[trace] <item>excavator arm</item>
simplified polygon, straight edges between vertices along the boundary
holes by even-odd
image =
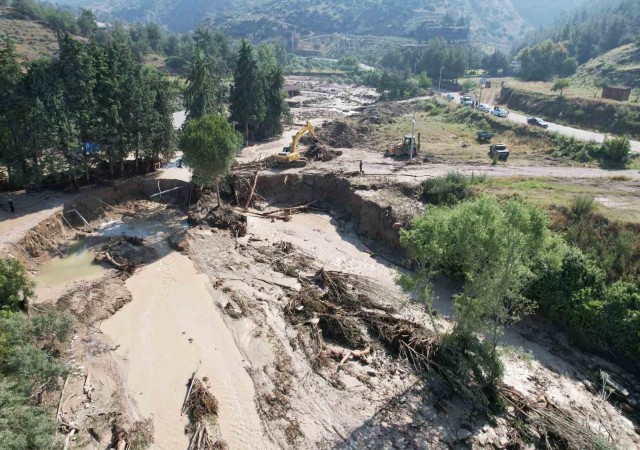
[[[318,138],[312,125],[308,120],[306,125],[297,132],[292,141],[291,149],[291,153],[297,153],[298,145],[301,138],[308,132],[317,140]]]

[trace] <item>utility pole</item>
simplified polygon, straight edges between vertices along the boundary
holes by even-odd
[[[415,122],[416,124],[415,116],[415,112],[414,110],[412,121],[411,143],[411,145],[409,151],[410,158],[409,160],[411,163],[413,154],[413,148],[412,148],[415,144],[416,148],[416,152],[417,150],[417,144],[415,143],[415,139],[414,135],[415,131]]]
[[[442,72],[444,69],[444,67],[441,67],[439,70],[439,77],[438,90],[438,94],[441,94],[441,86]]]
[[[479,98],[478,102],[481,103],[482,101],[482,93],[484,85],[483,80],[483,78],[480,79],[479,87],[480,89]]]

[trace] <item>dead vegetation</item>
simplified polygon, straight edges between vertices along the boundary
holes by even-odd
[[[100,250],[96,255],[95,260],[99,262],[108,262],[116,268],[126,273],[131,274],[137,267],[148,264],[154,261],[158,258],[158,254],[155,249],[146,245],[144,238],[133,236],[127,236],[123,235],[119,237],[109,238],[103,245]]]
[[[583,423],[570,411],[559,407],[545,397],[533,400],[500,382],[496,387],[496,394],[509,407],[495,414],[478,402],[474,392],[483,392],[486,379],[481,374],[461,374],[461,366],[469,355],[463,355],[458,348],[424,325],[398,316],[394,310],[381,304],[384,296],[374,296],[375,289],[352,275],[319,269],[314,276],[306,279],[300,292],[292,294],[285,310],[285,316],[295,327],[307,327],[309,333],[298,338],[314,370],[338,388],[340,384],[330,366],[339,369],[351,359],[366,365],[375,349],[385,349],[389,355],[404,362],[422,377],[438,380],[454,394],[472,402],[479,413],[489,416],[505,414],[510,428],[510,448],[524,448],[524,442],[536,442],[537,448],[554,449],[588,449],[608,450],[614,447]]]
[[[226,449],[227,445],[223,440],[218,439],[219,431],[217,423],[219,404],[217,400],[203,381],[197,378],[197,369],[191,379],[184,404],[181,412],[188,415],[190,426],[187,431],[191,435],[188,450],[203,450]]]
[[[247,217],[236,212],[230,206],[226,205],[218,206],[217,198],[214,193],[208,192],[203,194],[197,203],[190,208],[188,215],[188,221],[190,225],[200,225],[205,224],[211,227],[230,231],[233,236],[238,237],[246,236],[247,230]]]

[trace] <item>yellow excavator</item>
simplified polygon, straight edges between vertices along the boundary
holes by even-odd
[[[282,152],[279,152],[276,157],[277,163],[282,166],[293,167],[291,166],[299,167],[306,167],[307,159],[301,156],[298,150],[299,141],[306,133],[310,133],[317,142],[318,138],[313,127],[309,121],[307,121],[306,125],[301,128],[292,139],[292,143],[288,146],[284,147]]]

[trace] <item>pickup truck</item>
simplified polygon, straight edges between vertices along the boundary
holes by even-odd
[[[503,118],[507,118],[509,113],[507,110],[500,108],[496,106],[495,108],[491,110],[491,114],[497,117]]]
[[[507,160],[510,154],[509,150],[505,144],[494,144],[490,146],[489,155],[492,159],[497,157],[498,160],[505,161]]]
[[[490,142],[493,137],[494,137],[494,133],[486,131],[478,131],[477,134],[477,140],[480,142]]]

